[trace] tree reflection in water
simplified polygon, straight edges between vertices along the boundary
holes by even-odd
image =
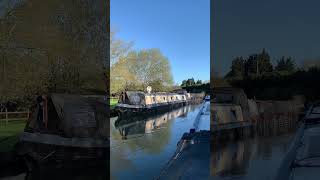
[[[279,114],[276,118],[268,119],[262,119],[255,127],[255,133],[254,137],[241,138],[236,140],[225,141],[221,142],[213,138],[211,146],[211,171],[212,179],[219,179],[229,177],[240,177],[247,179],[269,178],[274,176],[279,165],[282,159],[286,153],[297,126],[297,119],[295,118],[286,119]],[[285,119],[286,123],[278,123],[280,119]]]
[[[161,169],[174,153],[177,147],[177,143],[185,132],[188,132],[193,126],[194,120],[199,110],[199,105],[191,105],[179,108],[166,113],[149,116],[131,117],[129,120],[121,117],[112,118],[110,124],[111,136],[110,140],[111,144],[111,177],[116,177],[116,179],[140,178],[151,179],[158,175]]]

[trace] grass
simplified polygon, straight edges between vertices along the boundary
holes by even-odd
[[[6,152],[11,151],[18,140],[18,138],[20,134],[23,130],[26,124],[26,121],[22,120],[20,121],[10,121],[7,123],[4,121],[0,121],[0,152]]]
[[[112,109],[118,104],[118,100],[116,99],[110,99],[110,108]]]

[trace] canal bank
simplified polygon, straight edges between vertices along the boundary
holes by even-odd
[[[110,129],[111,155],[110,159],[111,169],[110,168],[111,175],[111,179],[152,179],[159,175],[161,170],[173,155],[176,150],[178,141],[179,141],[184,133],[187,132],[194,127],[194,122],[202,106],[203,105],[188,105],[163,114],[161,114],[141,120],[125,124],[121,124],[121,126],[116,126],[117,117],[115,118],[111,118],[110,125]],[[124,130],[127,134],[127,138],[123,139],[123,134]]]

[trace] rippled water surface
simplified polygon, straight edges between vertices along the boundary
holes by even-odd
[[[111,179],[152,179],[159,175],[160,171],[172,156],[177,148],[177,143],[185,132],[189,132],[190,128],[194,128],[195,119],[201,108],[201,105],[191,105],[176,109],[164,114],[154,116],[135,119],[126,119],[112,118],[110,122],[111,146]],[[199,123],[199,127],[209,129],[209,117],[206,119],[201,119]],[[207,120],[208,122],[202,122]]]
[[[286,154],[295,134],[295,127],[286,127],[284,126],[280,128],[276,126],[274,127],[267,127],[267,129],[260,129],[255,136],[238,140],[215,144],[211,149],[211,179],[219,180],[222,179],[233,179],[256,180],[256,179],[265,180],[274,179],[277,173],[281,163]],[[277,130],[281,130],[281,132],[277,132]]]

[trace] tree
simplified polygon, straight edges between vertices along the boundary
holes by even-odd
[[[187,80],[183,80],[181,84],[181,87],[186,87],[187,83]]]
[[[118,93],[124,90],[145,90],[147,86],[152,86],[153,91],[165,91],[169,89],[173,84],[173,80],[170,65],[168,59],[163,55],[159,49],[147,49],[143,50],[132,50],[126,55],[120,58],[111,68],[111,93]]]
[[[6,68],[1,74],[5,74],[6,82],[10,82],[0,93],[3,98],[18,99],[32,99],[36,94],[60,92],[81,93],[88,89],[92,89],[102,91],[106,90],[104,73],[109,57],[109,37],[107,17],[107,13],[104,8],[95,8],[97,7],[106,7],[106,2],[97,0],[89,1],[85,0],[80,3],[73,1],[48,1],[35,0],[22,2],[8,13],[4,16],[9,18],[1,18],[0,31],[1,36],[6,38],[0,40],[0,47],[8,47],[2,55],[6,61],[3,61]]]
[[[125,57],[132,48],[133,44],[132,42],[127,42],[120,39],[116,38],[116,31],[111,31],[110,34],[110,56],[111,54],[110,61],[110,66],[112,66],[121,58]]]
[[[202,83],[202,81],[201,80],[197,80],[196,84],[199,85],[203,84]]]
[[[245,76],[247,77],[253,74],[257,74],[257,54],[253,54],[249,56],[245,64]]]
[[[273,70],[273,66],[272,66],[269,54],[267,53],[265,49],[263,49],[261,53],[255,54],[250,55],[247,60],[245,64],[245,73],[244,73],[246,77],[254,75],[262,75],[265,73],[274,71]]]
[[[295,65],[294,61],[291,57],[285,58],[284,56],[282,57],[281,58],[281,59],[277,61],[277,66],[276,64],[275,70],[279,71],[294,72],[296,68],[295,69]]]
[[[136,76],[129,71],[130,67],[130,66],[126,59],[125,58],[121,58],[111,67],[110,80],[110,91],[112,94],[116,94],[127,89],[134,90],[140,89],[138,84],[137,86]]]
[[[195,83],[194,78],[190,78],[192,79],[188,79],[186,83],[187,88],[188,86],[192,86],[196,84]]]
[[[239,57],[237,57],[233,59],[232,63],[231,70],[226,76],[228,78],[240,78],[244,77],[245,73],[245,66],[246,60],[241,56]]]
[[[320,68],[320,60],[318,59],[306,59],[304,60],[303,60],[302,64],[302,68],[305,70],[307,70],[311,68],[316,68],[314,67],[319,68]]]
[[[257,74],[259,75],[263,74],[267,72],[271,72],[273,71],[273,67],[271,62],[269,54],[267,53],[265,49],[263,49],[261,53],[257,55],[257,72],[258,70]]]
[[[161,82],[161,84],[157,85],[159,89],[161,88],[168,87],[173,85],[173,80],[171,72],[171,68],[169,62],[169,60],[164,56],[163,55],[159,49],[147,49],[143,50],[137,51],[132,51],[128,53],[127,60],[130,65],[130,67],[129,71],[133,74],[135,75],[137,82],[143,84],[144,90],[148,85],[153,84],[155,84],[155,82]]]

